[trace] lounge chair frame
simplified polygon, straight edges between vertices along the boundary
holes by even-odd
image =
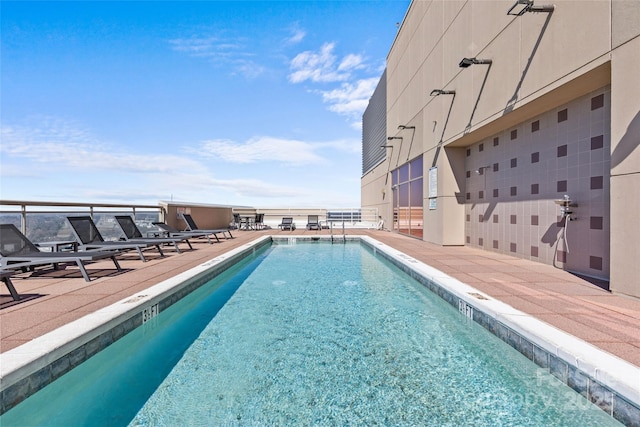
[[[0,279],[4,282],[6,287],[8,288],[9,292],[15,302],[21,299],[21,297],[16,290],[11,280],[11,276],[12,276],[14,272],[12,271],[0,271]]]
[[[115,219],[122,230],[125,236],[127,242],[136,243],[166,244],[173,245],[177,253],[182,253],[178,245],[179,242],[186,242],[190,249],[194,249],[193,248],[187,237],[178,237],[170,238],[158,237],[144,238],[132,217],[128,215],[114,215]]]
[[[226,233],[230,234],[228,238],[233,238],[233,237],[229,229],[202,229],[198,228],[195,222],[190,214],[181,213],[180,215],[183,220],[187,225],[187,230],[195,232],[206,232],[214,236],[219,243],[219,239],[218,234],[222,234],[225,239],[227,238]]]
[[[122,271],[116,257],[122,253],[118,251],[89,251],[67,252],[42,252],[25,236],[12,224],[0,224],[0,268],[3,270],[10,270],[21,269],[34,266],[52,264],[55,269],[58,263],[74,263],[78,266],[85,281],[91,281],[84,265],[85,262],[91,262],[107,258],[111,258],[115,265],[118,271]]]
[[[321,225],[319,219],[319,215],[308,215],[308,219],[307,224],[306,226],[307,230],[319,230],[321,229]]]
[[[210,238],[210,233],[203,232],[183,231],[178,230],[172,227],[165,223],[161,222],[153,222],[152,224],[159,228],[162,232],[167,234],[168,237],[173,237],[202,238],[202,237],[206,238],[208,243],[211,244],[213,243]]]
[[[288,230],[292,231],[296,229],[295,223],[293,221],[293,217],[283,217],[281,223],[277,226],[282,230]]]
[[[79,248],[83,250],[119,250],[123,251],[130,250],[136,250],[141,260],[146,263],[146,259],[143,253],[143,249],[154,247],[157,249],[161,257],[165,257],[160,243],[134,242],[130,242],[124,241],[120,242],[112,241],[105,241],[94,222],[90,216],[68,216],[67,219],[71,226],[74,235],[79,244]]]

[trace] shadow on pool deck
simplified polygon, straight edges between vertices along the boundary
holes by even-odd
[[[382,231],[348,229],[347,234],[368,235],[469,285],[520,310],[586,341],[635,365],[640,367],[640,300],[614,295],[589,281],[551,266],[502,254],[465,247],[443,247],[393,233]],[[17,274],[12,281],[24,299],[14,303],[3,286],[0,298],[0,352],[7,351],[83,316],[114,303],[211,259],[229,250],[247,243],[265,234],[305,235],[314,234],[329,234],[328,230],[321,231],[298,229],[292,232],[275,230],[241,231],[234,233],[235,238],[210,245],[203,241],[194,245],[194,250],[178,254],[167,250],[165,258],[153,258],[145,263],[133,258],[122,259],[121,264],[125,272],[119,273],[105,261],[87,265],[92,282],[84,282],[75,266],[59,271]]]

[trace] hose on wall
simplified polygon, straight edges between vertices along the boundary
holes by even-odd
[[[559,269],[563,268],[556,265],[557,259],[557,255],[558,247],[560,240],[563,240],[566,251],[566,253],[570,253],[567,237],[567,233],[568,225],[571,220],[570,214],[567,214],[564,218],[565,220],[561,236],[557,240],[555,246],[553,260],[553,266]]]

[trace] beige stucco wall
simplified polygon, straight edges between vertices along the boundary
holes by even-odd
[[[640,297],[640,226],[637,219],[640,214],[640,79],[638,75],[640,68],[640,36],[637,37],[620,46],[612,52],[612,73],[611,176],[611,289],[616,292]],[[637,16],[636,25],[640,25],[640,6],[630,10],[626,7],[627,16]]]
[[[227,229],[233,218],[232,208],[227,206],[206,205],[202,205],[186,203],[187,204],[160,202],[166,213],[164,222],[173,227],[180,230],[186,230],[186,223],[180,217],[179,213],[186,213],[191,214],[199,229]]]
[[[377,167],[362,177],[361,184],[361,200],[363,207],[366,200],[366,207],[378,209],[379,215],[383,218],[391,218],[391,206],[389,203],[391,196],[391,191],[389,182],[391,178],[387,173],[387,168]],[[391,223],[387,220],[384,221],[384,229],[390,229]]]
[[[390,224],[391,207],[385,208],[380,196],[380,179],[387,171],[420,154],[424,154],[425,174],[425,240],[443,245],[465,244],[465,202],[454,194],[466,192],[465,184],[454,178],[465,172],[463,163],[452,161],[445,155],[454,147],[468,147],[537,116],[549,114],[562,106],[610,84],[611,142],[610,204],[611,290],[640,297],[640,273],[637,261],[640,236],[640,227],[633,227],[640,197],[637,190],[640,170],[639,128],[640,94],[640,2],[634,0],[556,1],[552,2],[536,1],[536,5],[555,3],[554,13],[527,13],[520,17],[505,15],[514,0],[497,1],[472,0],[468,1],[413,1],[387,58],[387,127],[389,136],[403,136],[402,140],[388,141],[394,146],[393,155],[362,179],[362,205],[378,207],[386,223]],[[435,156],[436,146],[442,134],[446,149],[440,151],[438,159],[438,194],[436,211],[428,211],[427,172]],[[473,65],[465,69],[457,65],[464,56],[493,60],[491,65]],[[456,95],[428,96],[432,89],[456,90]],[[415,131],[398,130],[398,125],[416,125]],[[451,113],[444,129],[450,106]],[[610,243],[607,238],[602,250]]]

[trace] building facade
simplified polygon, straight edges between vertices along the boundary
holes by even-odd
[[[386,110],[386,141],[369,137],[381,124],[371,114],[363,116],[363,151],[383,150],[383,161],[362,167],[362,207],[377,207],[388,229],[440,245],[465,245],[534,260],[609,283],[610,291],[640,298],[640,226],[637,220],[640,205],[640,2],[633,0],[557,1],[552,5],[542,1],[512,0],[412,1],[387,58],[387,69],[380,82],[386,89],[386,97],[371,97],[370,111]]]

